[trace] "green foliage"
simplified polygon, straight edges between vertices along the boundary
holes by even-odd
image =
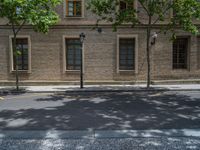
[[[25,24],[30,25],[32,25],[35,31],[46,33],[48,32],[50,26],[56,24],[59,18],[54,9],[60,2],[60,0],[0,0],[0,17],[8,19],[8,24],[14,26],[21,26]]]
[[[178,26],[182,29],[186,31],[193,33],[191,34],[196,34],[198,33],[198,29],[196,25],[192,22],[196,19],[200,19],[200,2],[197,0],[142,0],[138,0],[138,4],[140,5],[142,10],[138,10],[134,8],[129,7],[128,9],[121,11],[118,10],[119,6],[119,0],[90,0],[88,4],[88,9],[89,9],[99,17],[98,22],[102,20],[105,20],[112,23],[113,24],[113,28],[115,29],[122,24],[127,23],[131,23],[133,27],[134,26],[138,24],[151,25],[151,26],[159,22],[164,22],[166,25],[165,32],[168,30],[173,31],[175,30],[170,30]],[[141,12],[139,11],[145,12],[145,15],[152,18],[152,22],[150,23],[146,21],[142,20],[142,18],[137,17]],[[175,16],[170,19],[166,22],[166,18],[167,14],[169,17],[169,13],[173,11],[172,10],[175,12]],[[133,3],[135,1],[133,0],[122,0],[125,2],[129,3]]]
[[[193,22],[195,18],[196,19],[199,20],[200,18],[200,2],[197,0],[174,0],[173,3],[173,9],[175,13],[174,17],[171,20],[171,24],[174,25],[178,24],[179,25],[186,31],[188,31],[194,34],[196,34],[198,33],[198,29]]]
[[[19,88],[19,83],[18,64],[18,58],[21,54],[20,50],[16,48],[16,39],[17,35],[24,25],[31,25],[35,31],[39,32],[46,33],[49,31],[50,26],[56,24],[59,18],[54,9],[61,1],[62,0],[0,0],[0,18],[4,18],[8,20],[8,25],[10,25],[11,26],[14,37],[13,38],[13,51],[15,58],[15,68],[16,74],[15,72],[16,78],[16,89],[18,92]]]

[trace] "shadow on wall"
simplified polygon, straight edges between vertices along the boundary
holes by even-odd
[[[119,92],[97,93],[93,92],[77,93],[61,93],[45,95],[39,98],[38,97],[23,101],[17,100],[18,105],[13,107],[16,109],[11,109],[11,107],[0,109],[0,129],[5,130],[49,130],[53,129],[58,130],[89,130],[93,129],[100,130],[131,130],[129,129],[137,130],[160,129],[200,129],[200,98],[191,96],[184,93],[178,92],[163,91],[161,92],[152,91],[150,92]]]

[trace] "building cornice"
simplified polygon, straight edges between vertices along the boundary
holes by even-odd
[[[49,28],[52,29],[73,29],[88,28],[86,29],[90,28],[94,28],[95,26],[95,24],[87,24],[79,25],[72,24],[68,25],[55,25]],[[126,25],[122,25],[117,28],[146,28],[148,26],[146,25],[136,25],[133,27],[131,26],[133,25],[128,25],[128,24]],[[152,28],[159,29],[163,27],[165,27],[168,25],[166,24],[160,24],[156,25],[153,25]],[[100,24],[99,27],[106,28],[112,28],[112,25],[110,24]],[[9,25],[0,25],[0,29],[6,29],[10,30],[11,28],[11,26]],[[30,25],[26,25],[22,28],[25,29],[32,29],[32,26]],[[200,24],[194,24],[198,27],[200,27]],[[178,29],[181,27],[179,26],[174,27]]]

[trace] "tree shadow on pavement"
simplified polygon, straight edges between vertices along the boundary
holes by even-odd
[[[197,96],[186,94],[183,92],[157,91],[150,91],[148,92],[101,92],[63,93],[51,94],[38,98],[33,98],[26,101],[26,105],[31,105],[28,107],[24,107],[24,101],[18,101],[18,105],[13,109],[10,107],[0,109],[0,129],[5,130],[47,130],[51,129],[60,130],[89,130],[93,129],[100,130],[137,130],[160,129],[200,129],[200,98]]]
[[[9,88],[11,87],[7,88],[1,88],[0,91],[0,96],[6,96],[17,95],[21,95],[27,93],[27,89],[25,88],[20,87],[20,88],[17,92],[16,88],[12,87],[14,88]]]

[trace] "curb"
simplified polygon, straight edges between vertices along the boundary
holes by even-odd
[[[0,139],[99,139],[120,138],[149,138],[170,137],[191,137],[200,138],[200,129],[165,129],[163,130],[93,130],[89,131],[85,130],[68,131],[64,130],[41,130],[33,131],[35,130],[23,131],[0,131]]]

